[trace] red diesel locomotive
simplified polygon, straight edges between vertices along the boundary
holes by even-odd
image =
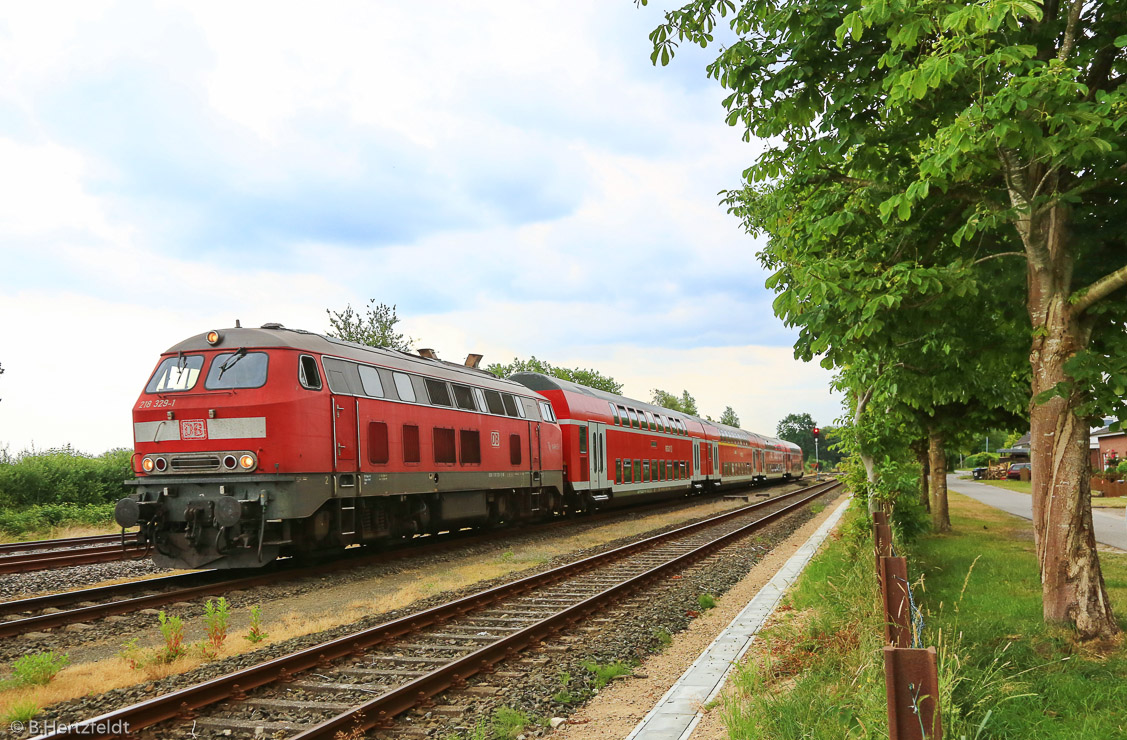
[[[122,527],[140,526],[142,539],[152,545],[156,563],[171,567],[255,567],[285,555],[338,550],[348,546],[464,527],[508,524],[647,498],[682,495],[710,487],[802,475],[801,451],[796,446],[541,375],[524,373],[504,381],[479,368],[480,355],[470,355],[464,365],[442,361],[425,349],[419,355],[364,346],[269,323],[258,329],[235,328],[198,335],[166,351],[133,409],[137,492],[118,502],[114,517]]]

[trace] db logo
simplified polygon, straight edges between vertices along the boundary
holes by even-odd
[[[500,435],[499,431],[491,431],[491,446],[495,448],[500,448]]]
[[[182,420],[180,423],[180,436],[182,440],[202,440],[207,439],[207,433],[206,422],[203,420]]]

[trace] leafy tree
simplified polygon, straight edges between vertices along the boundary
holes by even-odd
[[[655,405],[694,416],[699,416],[698,408],[694,397],[685,389],[679,397],[660,389],[654,389],[651,391],[652,403]]]
[[[816,425],[810,413],[790,413],[777,424],[776,437],[797,444],[802,449],[804,459],[814,459],[814,439],[812,430]]]
[[[400,350],[409,353],[414,340],[396,331],[395,326],[399,321],[395,305],[377,304],[374,299],[370,299],[365,314],[360,316],[349,303],[344,311],[337,312],[326,309],[331,327],[328,336],[370,346]]]
[[[739,428],[740,424],[739,418],[731,406],[727,406],[721,416],[719,422],[726,425]]]
[[[885,3],[811,1],[793,5],[751,0],[698,0],[670,13],[652,36],[655,58],[667,63],[678,40],[709,44],[717,16],[729,16],[740,40],[723,51],[708,71],[730,89],[728,121],[772,142],[747,173],[748,186],[729,200],[747,221],[789,245],[827,245],[877,216],[881,224],[867,230],[874,248],[885,255],[882,271],[868,277],[885,281],[890,305],[904,299],[904,289],[891,282],[899,267],[915,289],[907,292],[929,297],[963,287],[1025,304],[1029,322],[1021,332],[1009,321],[998,326],[1011,338],[1028,332],[1034,524],[1046,620],[1073,622],[1083,637],[1117,633],[1092,538],[1086,440],[1088,421],[1098,411],[1114,411],[1122,420],[1127,386],[1126,301],[1109,299],[1127,283],[1122,228],[1127,151],[1121,131],[1127,119],[1126,13],[1110,0],[1035,3],[989,0],[966,4],[919,0]],[[853,413],[864,413],[876,385],[854,385]],[[1019,269],[999,270],[1011,257],[1025,260]],[[916,275],[920,255],[935,275]],[[776,183],[759,191],[754,187],[768,178]],[[884,373],[900,360],[875,366]]]
[[[516,358],[510,363],[505,365],[494,363],[487,365],[486,370],[504,379],[518,372],[534,372],[569,381],[585,386],[616,394],[621,394],[622,385],[609,376],[604,375],[595,369],[558,367],[532,356],[527,361]]]

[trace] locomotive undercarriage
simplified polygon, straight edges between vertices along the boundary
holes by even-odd
[[[426,482],[432,490],[408,493],[386,492],[396,484],[385,476],[342,474],[294,476],[281,475],[147,478],[136,481],[137,493],[118,502],[114,517],[122,527],[140,526],[142,541],[152,546],[154,563],[165,568],[241,568],[261,566],[281,555],[297,556],[330,553],[355,544],[381,544],[412,536],[474,526],[500,526],[563,514],[562,475],[544,472],[543,480],[532,481],[526,473],[524,480],[541,484],[534,488],[494,487],[482,490],[444,490],[446,486],[471,483],[469,479],[451,476],[439,490],[439,475],[427,474]],[[474,483],[510,483],[505,477],[479,473]]]

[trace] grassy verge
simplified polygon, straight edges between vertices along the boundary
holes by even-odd
[[[922,643],[940,647],[945,737],[1058,739],[1127,737],[1127,649],[1123,643],[1078,645],[1070,631],[1042,623],[1037,565],[1029,523],[953,493],[950,498],[954,533],[922,538],[907,552],[911,577],[921,579],[914,590],[926,616]],[[738,668],[733,688],[722,704],[730,738],[887,738],[882,664],[878,661],[881,638],[870,549],[852,544],[849,534],[827,546],[802,576],[779,621],[763,633],[749,663]],[[1113,605],[1118,605],[1120,626],[1127,628],[1127,554],[1101,553],[1103,571]]]
[[[1031,482],[1027,481],[1016,481],[1010,480],[988,481],[985,480],[980,482],[990,485],[1021,493],[1031,494]],[[1127,508],[1127,497],[1112,497],[1108,498],[1095,496],[1091,500],[1092,508]],[[1095,488],[1099,484],[1094,484]]]

